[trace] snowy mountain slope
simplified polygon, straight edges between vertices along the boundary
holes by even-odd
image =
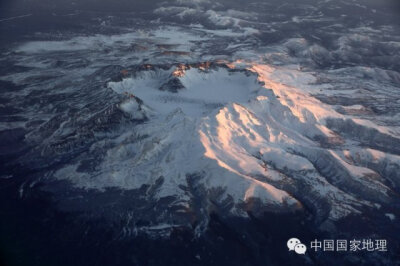
[[[218,206],[227,215],[247,216],[246,211],[260,212],[264,209],[269,211],[288,212],[304,208],[311,211],[317,224],[340,219],[349,214],[361,213],[364,207],[375,208],[375,203],[388,204],[397,189],[396,173],[378,163],[375,157],[363,156],[364,164],[356,161],[351,157],[372,153],[370,149],[358,148],[351,140],[352,136],[344,135],[329,128],[331,121],[350,121],[357,125],[357,119],[339,113],[332,107],[312,97],[302,88],[316,82],[312,74],[303,74],[296,70],[280,70],[271,66],[241,62],[212,64],[205,67],[201,64],[154,67],[133,72],[122,80],[108,83],[108,89],[126,98],[117,107],[129,116],[146,122],[125,129],[114,141],[113,147],[108,149],[101,163],[95,171],[95,175],[78,171],[79,163],[62,168],[55,173],[55,177],[72,181],[77,187],[102,190],[110,187],[138,190],[146,186],[154,187],[150,191],[153,200],[160,201],[170,197],[174,199],[170,206],[175,206],[180,213],[199,212],[210,212]],[[379,153],[380,161],[390,160],[394,168],[398,167],[398,155]],[[201,206],[194,205],[193,185],[202,196]],[[369,124],[380,134],[387,135],[385,128]],[[167,220],[160,218],[159,223],[168,224]],[[387,176],[381,174],[389,171],[392,175]],[[371,167],[366,167],[365,162],[371,162]],[[166,82],[170,84],[166,91],[165,87]],[[170,80],[176,80],[171,86]]]

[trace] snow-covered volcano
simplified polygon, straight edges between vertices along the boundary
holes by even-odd
[[[378,165],[394,163],[398,156],[384,154],[371,148],[346,147],[346,140],[335,131],[335,127],[347,127],[348,122],[361,129],[374,131],[377,139],[391,136],[377,126],[368,129],[362,122],[337,112],[331,107],[310,96],[309,92],[298,90],[303,86],[312,87],[315,79],[312,75],[304,74],[296,70],[282,70],[265,65],[241,62],[219,63],[186,64],[155,66],[149,65],[122,70],[123,76],[121,80],[109,82],[106,87],[124,98],[117,107],[134,120],[143,122],[127,128],[113,141],[113,147],[109,148],[95,175],[79,171],[80,163],[60,169],[54,175],[59,178],[68,179],[80,188],[93,188],[101,190],[112,187],[127,190],[138,190],[148,186],[145,195],[160,203],[169,198],[174,199],[167,205],[173,209],[166,212],[179,213],[184,217],[178,224],[171,223],[171,214],[158,214],[152,225],[163,224],[164,229],[187,223],[191,213],[198,213],[199,219],[206,223],[209,212],[217,210],[225,215],[246,216],[248,211],[259,213],[266,211],[291,213],[295,210],[311,211],[317,224],[338,220],[350,214],[360,213],[361,209],[390,202],[393,191],[387,184],[393,179],[385,180],[377,173],[378,169],[359,165],[356,161],[358,157]],[[343,146],[343,150],[333,149],[337,145]],[[358,133],[354,132],[349,139],[356,137]]]
[[[246,206],[252,199],[260,200],[264,208],[287,212],[300,207],[300,203],[286,192],[271,185],[262,176],[266,170],[259,158],[255,158],[252,153],[256,151],[246,151],[246,142],[258,137],[249,132],[245,132],[242,128],[228,122],[230,116],[235,116],[232,122],[246,123],[246,127],[260,127],[259,123],[248,108],[258,102],[273,96],[250,70],[233,70],[222,64],[210,68],[201,65],[154,68],[135,72],[121,81],[108,83],[108,87],[118,94],[123,94],[126,98],[118,107],[133,118],[146,121],[126,132],[118,138],[119,145],[108,151],[98,175],[86,178],[69,167],[60,171],[55,175],[64,178],[68,176],[76,185],[88,188],[118,187],[124,189],[138,189],[143,186],[163,183],[156,189],[154,196],[159,200],[168,197],[176,197],[175,207],[180,206],[182,212],[186,208],[201,208],[206,212],[216,203],[227,205],[225,212],[244,215],[246,211]],[[205,194],[201,206],[193,206],[193,186],[201,188]],[[222,157],[236,154],[235,158],[227,159]],[[240,153],[246,154],[242,159]]]

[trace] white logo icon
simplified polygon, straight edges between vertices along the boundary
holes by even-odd
[[[298,254],[305,254],[307,247],[303,244],[302,244],[300,240],[296,238],[292,238],[287,241],[287,246],[289,249],[289,251],[294,251]]]

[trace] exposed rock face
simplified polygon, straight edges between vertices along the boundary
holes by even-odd
[[[174,77],[171,78],[159,88],[162,91],[167,91],[171,92],[176,93],[180,90],[184,88],[183,84],[181,82],[178,78]]]

